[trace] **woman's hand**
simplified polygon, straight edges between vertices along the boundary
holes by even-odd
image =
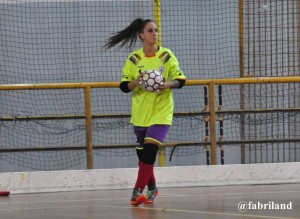
[[[140,74],[140,75],[138,79],[134,80],[129,82],[128,87],[130,90],[133,90],[136,86],[141,85],[142,77],[146,74],[143,72],[141,73]]]
[[[178,88],[179,86],[179,82],[177,81],[173,81],[171,82],[165,82],[161,85],[160,86],[158,89],[160,91],[162,91],[166,89],[173,88]]]

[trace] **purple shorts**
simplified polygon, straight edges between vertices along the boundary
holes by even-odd
[[[140,146],[143,146],[146,139],[151,139],[156,141],[161,144],[162,144],[165,139],[167,134],[170,127],[170,125],[151,125],[153,126],[146,127],[134,126],[134,132],[137,138],[137,144],[138,142]]]

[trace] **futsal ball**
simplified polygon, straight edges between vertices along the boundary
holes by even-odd
[[[149,70],[147,71],[143,73],[145,73],[142,78],[140,82],[140,83],[146,90],[151,92],[156,91],[158,90],[159,86],[163,84],[163,78],[160,71],[154,70]]]

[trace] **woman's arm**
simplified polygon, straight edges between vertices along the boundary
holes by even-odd
[[[181,80],[177,79],[176,80],[169,82],[164,82],[163,85],[162,84],[159,88],[159,90],[163,90],[169,88],[173,89],[174,88],[182,88],[184,86],[185,82],[185,80]]]
[[[132,81],[125,81],[121,82],[119,88],[120,86],[120,88],[124,93],[128,93],[133,90],[133,89],[139,85],[141,78],[144,75],[142,74],[141,73],[140,78],[137,79]]]

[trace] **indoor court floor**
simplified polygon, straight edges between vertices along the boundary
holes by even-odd
[[[153,205],[141,205],[137,207],[131,207],[130,202],[131,190],[107,190],[89,191],[27,194],[12,194],[7,197],[0,197],[0,218],[3,219],[149,219],[187,219],[191,218],[212,219],[271,218],[283,219],[294,218],[300,218],[300,184],[276,184],[273,185],[222,186],[204,187],[168,188],[160,188],[160,194]],[[291,209],[273,209],[277,207],[284,208],[293,208]],[[260,207],[265,209],[255,209]]]

